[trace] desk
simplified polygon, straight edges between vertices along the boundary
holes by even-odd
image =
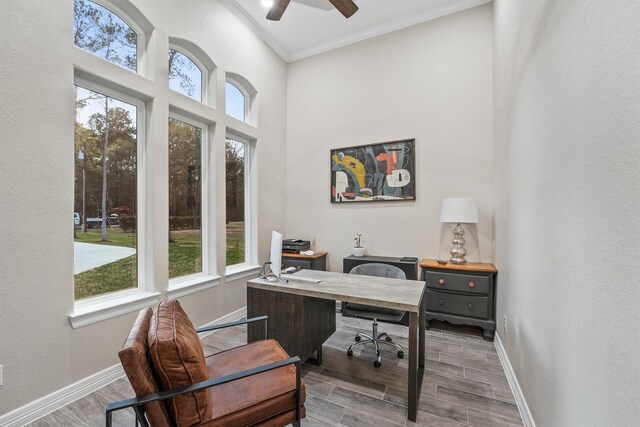
[[[408,419],[415,422],[416,418],[425,366],[425,314],[426,306],[424,282],[320,271],[305,270],[295,273],[301,277],[320,279],[321,283],[311,283],[292,280],[285,284],[281,282],[268,282],[262,279],[254,279],[247,282],[247,317],[265,314],[269,316],[269,327],[268,336],[279,341],[290,355],[299,355],[296,348],[287,348],[287,343],[304,343],[317,349],[321,364],[321,345],[335,330],[335,310],[333,310],[333,329],[326,338],[322,338],[331,330],[331,324],[327,325],[314,343],[307,342],[306,331],[314,328],[313,323],[308,314],[302,314],[301,306],[307,305],[311,311],[330,322],[326,308],[320,307],[324,300],[335,307],[335,300],[364,304],[373,306],[404,310],[409,313],[408,386]],[[293,317],[288,317],[288,324],[275,328],[271,320],[273,316],[282,318],[284,310],[297,312],[299,316],[306,316],[305,322]],[[248,342],[257,339],[258,334],[250,328],[248,332]],[[287,309],[292,303],[298,307]],[[324,322],[318,320],[316,324]]]

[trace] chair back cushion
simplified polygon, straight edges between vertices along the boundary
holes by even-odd
[[[137,397],[142,397],[159,391],[148,357],[148,334],[150,323],[153,313],[152,309],[147,307],[140,312],[128,337],[118,354],[124,370]],[[148,420],[152,426],[169,427],[173,425],[170,420],[164,402],[153,402],[146,405],[146,415]]]
[[[202,345],[193,325],[177,300],[166,300],[159,304],[156,312],[153,316],[149,330],[149,350],[153,367],[161,390],[165,391],[190,385],[207,379],[207,370]],[[198,425],[209,418],[211,408],[208,407],[209,391],[204,390],[166,400],[169,414],[177,427]]]
[[[406,279],[405,273],[399,268],[392,265],[380,263],[368,263],[355,266],[350,272],[350,274],[354,274],[401,279]]]
[[[404,316],[405,312],[401,310],[378,307],[354,303],[343,303],[342,311],[345,315],[369,319],[374,319],[392,322],[399,322]],[[358,265],[351,269],[350,274],[354,274],[381,277],[401,279],[407,279],[404,271],[397,267],[392,265],[380,263],[366,263]]]

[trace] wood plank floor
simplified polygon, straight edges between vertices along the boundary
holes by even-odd
[[[465,426],[482,427],[510,427],[523,425],[518,409],[493,344],[483,341],[478,328],[452,326],[442,322],[432,322],[432,328],[427,331],[427,361],[417,423],[407,421],[407,359],[398,359],[391,347],[383,346],[382,368],[373,368],[374,352],[371,346],[357,346],[352,357],[347,357],[346,350],[359,330],[370,334],[371,322],[364,320],[344,317],[337,315],[337,332],[323,345],[324,361],[321,367],[308,364],[303,365],[304,380],[307,388],[307,416],[301,424],[306,427],[349,426],[357,427],[416,426],[453,427]],[[134,397],[126,378],[122,378],[34,422],[29,426],[104,426],[104,407],[108,402]],[[203,338],[205,355],[246,343],[246,327],[236,327],[211,334]],[[381,323],[380,330],[387,332],[400,344],[408,348],[408,331],[406,327]],[[133,412],[114,413],[114,426],[134,426]]]

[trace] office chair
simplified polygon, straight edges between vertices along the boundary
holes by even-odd
[[[342,309],[343,313],[351,316],[373,320],[372,329],[372,336],[362,333],[355,334],[355,343],[351,345],[347,351],[347,356],[352,356],[354,346],[372,343],[375,347],[377,358],[374,362],[374,367],[379,368],[381,365],[381,357],[379,344],[393,345],[398,349],[397,356],[402,359],[404,356],[404,349],[401,345],[394,343],[392,339],[386,332],[378,333],[378,320],[385,321],[400,321],[405,313],[404,311],[352,303],[346,303]],[[379,263],[369,263],[356,266],[349,273],[354,274],[401,279],[406,279],[405,273],[399,268],[391,265]]]

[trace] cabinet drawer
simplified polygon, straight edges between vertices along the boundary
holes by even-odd
[[[486,276],[473,275],[469,274],[458,274],[445,272],[431,271],[425,271],[425,278],[427,288],[456,291],[479,294],[489,294],[489,282],[490,278]]]
[[[481,318],[485,319],[489,317],[488,308],[488,297],[472,295],[453,294],[449,293],[427,290],[425,295],[427,311],[434,312],[438,312],[448,314],[454,314],[463,316]]]
[[[312,269],[312,261],[310,260],[294,258],[283,258],[283,264],[284,268],[293,267],[297,268],[298,269]]]

